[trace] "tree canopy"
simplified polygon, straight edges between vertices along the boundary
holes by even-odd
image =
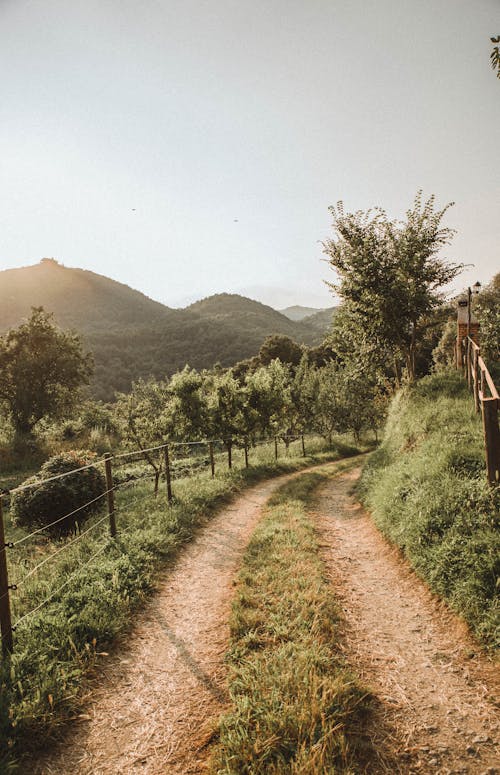
[[[79,398],[79,390],[84,384],[88,384],[92,373],[92,356],[84,353],[78,335],[70,331],[63,331],[55,325],[51,314],[39,307],[32,309],[31,317],[16,328],[10,329],[5,335],[0,337],[0,400],[10,417],[17,436],[30,436],[37,423],[44,418],[57,418],[69,412]]]
[[[390,220],[382,208],[346,214],[342,201],[330,208],[335,236],[324,243],[324,250],[332,267],[336,271],[339,281],[331,285],[344,301],[343,310],[336,316],[334,328],[347,338],[353,358],[390,354],[398,380],[400,361],[405,365],[410,381],[416,377],[416,358],[418,346],[425,330],[426,321],[443,300],[441,289],[461,271],[462,265],[451,264],[438,256],[439,251],[452,240],[453,231],[440,224],[451,203],[440,210],[434,210],[435,200],[434,195],[423,203],[421,192],[417,192],[412,208],[408,210],[404,221]]]

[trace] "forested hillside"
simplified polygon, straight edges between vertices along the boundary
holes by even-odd
[[[295,322],[264,304],[234,294],[219,294],[196,303],[183,310],[171,309],[120,283],[93,272],[65,267],[50,259],[44,259],[38,265],[0,272],[0,331],[4,331],[29,316],[31,307],[40,306],[54,314],[56,322],[63,327],[71,327],[83,335],[85,347],[93,352],[95,360],[95,373],[91,389],[94,396],[103,400],[112,400],[115,391],[129,390],[132,380],[142,377],[165,377],[188,364],[196,369],[209,368],[218,363],[225,367],[256,354],[266,336],[282,333],[304,344],[317,344],[322,340],[324,329],[302,322]]]

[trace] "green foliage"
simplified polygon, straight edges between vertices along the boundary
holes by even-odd
[[[481,326],[480,332],[481,350],[489,365],[492,365],[500,362],[500,272],[493,277],[491,281],[481,292],[475,299],[474,307],[474,311],[478,318]]]
[[[206,377],[205,386],[207,400],[210,435],[225,440],[231,440],[245,436],[247,429],[245,422],[244,410],[245,392],[238,382],[230,372],[217,372]]]
[[[182,371],[173,375],[168,384],[166,406],[163,413],[166,433],[169,439],[180,441],[188,439],[195,440],[202,438],[208,422],[208,414],[207,397],[203,390],[203,377],[194,370],[186,366]]]
[[[439,341],[433,351],[432,355],[436,371],[450,368],[455,364],[455,354],[457,338],[457,324],[456,319],[449,319],[445,325]]]
[[[33,308],[30,319],[0,338],[0,400],[8,411],[16,432],[20,435],[30,435],[40,419],[57,417],[66,413],[77,403],[79,387],[88,382],[91,374],[91,356],[83,353],[81,343],[76,334],[62,331],[54,325],[52,317],[41,308]]]
[[[464,381],[458,373],[449,371],[427,377],[397,394],[392,403],[383,444],[371,457],[363,472],[361,493],[381,530],[403,550],[417,571],[437,594],[445,598],[454,609],[465,618],[484,643],[494,646],[500,643],[498,588],[500,574],[499,489],[491,489],[486,482],[482,428]]]
[[[490,55],[491,66],[496,72],[497,77],[500,78],[500,46],[497,44],[500,44],[500,34],[498,37],[490,37],[491,43],[495,44],[492,51]]]
[[[426,326],[426,320],[443,301],[438,290],[449,282],[460,272],[462,267],[447,263],[438,257],[439,250],[450,242],[452,230],[441,226],[441,221],[450,205],[434,212],[434,196],[423,202],[419,191],[403,222],[390,221],[385,212],[379,208],[365,212],[345,213],[342,201],[330,208],[336,237],[324,243],[324,250],[333,269],[337,272],[339,284],[332,286],[343,299],[347,311],[335,317],[335,325],[348,340],[353,361],[360,355],[364,359],[373,354],[380,356],[386,351],[391,352],[394,358],[403,360],[410,381],[417,376],[417,348]],[[396,367],[396,377],[399,381],[399,373]]]
[[[51,481],[44,481],[54,477],[88,465],[95,459],[95,454],[82,450],[73,450],[53,457],[43,464],[39,472],[22,483],[22,487],[27,488],[12,493],[11,504],[11,515],[13,524],[20,528],[35,529],[48,526],[46,533],[55,537],[63,536],[75,531],[80,526],[92,515],[100,511],[104,504],[104,498],[83,508],[80,508],[104,493],[106,489],[105,479],[101,471],[95,466]],[[63,516],[79,509],[77,513],[59,521]]]
[[[369,695],[342,663],[337,648],[339,613],[324,574],[313,529],[306,512],[312,493],[327,477],[325,473],[309,473],[288,483],[271,498],[264,517],[251,539],[243,561],[231,617],[231,648],[229,653],[231,710],[221,719],[219,739],[209,769],[218,775],[280,773],[317,775],[327,772],[347,773],[355,763],[358,749],[363,746],[360,723],[367,714],[370,703]]]
[[[302,347],[295,342],[289,337],[282,335],[274,335],[266,338],[263,343],[258,353],[258,357],[262,365],[269,365],[273,360],[277,359],[286,364],[297,366],[301,359],[304,351]]]

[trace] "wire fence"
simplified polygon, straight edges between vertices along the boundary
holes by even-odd
[[[254,464],[268,463],[282,456],[306,456],[306,445],[327,446],[315,434],[296,434],[258,440],[210,439],[195,441],[172,442],[105,455],[89,464],[58,474],[24,483],[0,495],[0,626],[3,654],[7,655],[13,651],[13,633],[55,598],[98,556],[111,546],[117,534],[121,536],[135,528],[117,523],[117,515],[125,515],[133,488],[141,498],[158,497],[161,487],[169,509],[175,499],[176,482],[198,477],[213,478],[236,467],[249,468],[251,458]],[[23,535],[9,523],[10,530],[18,534],[10,540],[6,539],[3,502],[10,502],[10,496],[85,472],[104,468],[106,485],[102,493],[79,504],[75,504],[64,514],[54,514],[54,519]],[[64,570],[67,575],[62,585],[53,588],[53,580],[62,578],[59,571],[47,576],[51,568],[60,571],[58,564],[67,563]],[[106,522],[109,534],[97,547],[91,542],[98,539]],[[143,488],[147,481],[153,481],[153,492],[149,493]],[[57,537],[58,526],[64,526],[67,533]],[[89,516],[89,509],[97,510],[97,515]],[[67,534],[68,524],[72,530]],[[11,575],[15,582],[8,581]]]

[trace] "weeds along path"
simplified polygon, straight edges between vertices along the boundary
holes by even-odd
[[[370,766],[369,773],[468,773],[481,775],[500,774],[498,741],[500,720],[494,695],[499,696],[498,667],[480,652],[464,626],[443,603],[438,602],[401,557],[381,536],[368,515],[349,493],[360,471],[355,469],[331,480],[321,491],[315,503],[315,517],[323,558],[346,619],[344,646],[348,661],[374,692],[377,700],[373,733],[375,746],[380,752],[380,761]]]
[[[21,765],[21,770],[36,775],[107,775],[145,773],[149,775],[190,775],[204,771],[205,751],[221,711],[226,707],[224,656],[229,640],[228,621],[233,590],[233,582],[241,557],[261,513],[261,509],[273,491],[298,473],[276,478],[253,487],[222,509],[181,553],[173,568],[165,572],[154,597],[139,615],[133,628],[116,647],[111,657],[102,657],[103,665],[92,683],[85,712],[73,725],[57,748]]]

